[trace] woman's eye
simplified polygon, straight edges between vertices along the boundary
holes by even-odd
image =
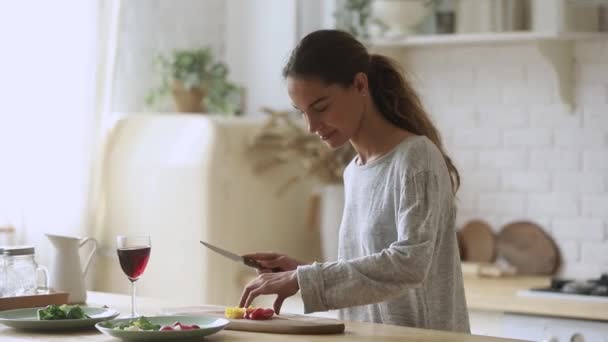
[[[324,106],[324,107],[316,109],[315,110],[315,111],[320,113],[325,111],[326,109],[327,111],[328,106]]]

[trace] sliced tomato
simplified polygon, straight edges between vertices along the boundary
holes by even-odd
[[[274,310],[270,309],[268,309],[258,308],[251,313],[250,318],[250,319],[255,320],[263,320],[270,319],[274,314]]]

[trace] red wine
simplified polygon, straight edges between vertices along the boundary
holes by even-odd
[[[124,273],[133,281],[138,279],[144,271],[147,265],[150,255],[151,247],[134,247],[130,248],[121,248],[117,249],[117,251],[121,267]]]

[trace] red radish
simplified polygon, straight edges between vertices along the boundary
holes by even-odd
[[[184,324],[180,322],[176,322],[173,324],[174,330],[187,330],[200,329],[200,327],[198,325],[194,324],[195,325],[190,325]]]
[[[165,326],[161,327],[160,331],[173,331],[174,329],[170,326]]]

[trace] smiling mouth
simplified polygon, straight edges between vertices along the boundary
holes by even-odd
[[[325,135],[319,135],[320,138],[325,141],[329,139],[334,135],[336,131],[332,131]]]

